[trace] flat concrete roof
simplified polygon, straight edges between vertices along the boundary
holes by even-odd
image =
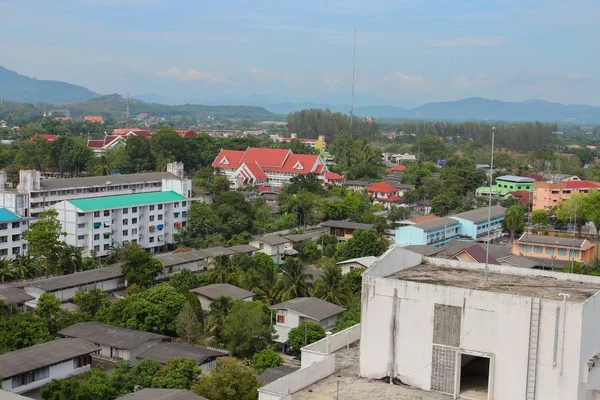
[[[566,293],[571,296],[566,300],[573,302],[583,302],[600,290],[600,283],[579,282],[575,280],[562,279],[546,276],[537,276],[491,272],[488,275],[488,285],[485,284],[485,274],[483,269],[467,269],[427,264],[422,264],[403,270],[393,274],[389,278],[407,281],[474,290],[526,296],[540,296],[544,299],[557,300],[564,300],[558,293]]]

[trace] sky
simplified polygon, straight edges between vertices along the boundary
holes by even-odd
[[[600,62],[599,41],[600,0],[266,0],[63,0],[59,1],[0,0],[0,66],[40,79],[60,80],[84,86],[101,94],[118,93],[153,98],[160,96],[180,102],[231,103],[267,103],[310,102],[326,104],[350,104],[352,81],[353,33],[356,28],[355,104],[410,107],[433,101],[448,101],[477,96],[508,101],[539,99],[567,103],[600,105],[600,77],[596,72]]]

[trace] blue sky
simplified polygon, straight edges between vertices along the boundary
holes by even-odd
[[[0,65],[37,78],[62,80],[85,86],[99,93],[155,94],[178,100],[213,102],[235,101],[290,102],[305,101],[348,104],[351,90],[353,29],[357,28],[356,101],[358,105],[387,104],[409,106],[428,102],[479,96],[512,101],[536,98],[562,102],[600,105],[600,78],[596,72],[600,59],[597,49],[600,41],[600,0],[321,0],[285,1],[263,0],[195,0],[64,0],[58,1],[0,0]]]

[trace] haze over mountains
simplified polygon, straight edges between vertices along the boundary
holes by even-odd
[[[355,107],[354,111],[357,116],[365,117],[369,116],[381,119],[476,120],[521,121],[530,121],[588,123],[600,123],[600,107],[585,105],[568,105],[540,100],[528,100],[520,102],[510,102],[475,97],[454,101],[427,103],[415,108],[403,108],[392,105],[382,105]],[[24,76],[0,66],[0,98],[9,101],[32,103],[44,102],[52,104],[75,103],[95,98],[101,95],[84,87],[59,81],[41,80]],[[202,103],[207,104],[258,106],[276,114],[285,114],[307,108],[328,108],[334,111],[349,113],[350,105],[332,104],[321,102],[284,102],[281,96],[254,95],[232,99],[222,99]],[[147,94],[134,97],[146,102],[169,105],[184,104],[186,101],[178,101],[159,94]]]

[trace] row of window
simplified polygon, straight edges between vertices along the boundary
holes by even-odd
[[[121,210],[123,215],[124,214],[128,214],[130,210],[128,209],[130,208],[124,208]],[[132,207],[131,210],[132,213],[137,213],[138,211],[138,207]],[[94,213],[94,217],[96,218],[100,217],[100,211],[95,211]],[[104,216],[110,216],[110,210],[105,210],[103,213]],[[158,210],[162,210],[164,206],[163,204],[159,204],[156,206]],[[174,202],[176,203],[173,203],[174,208],[179,208],[180,204],[179,202]],[[155,205],[150,205],[149,207],[149,211],[154,211],[155,209]],[[181,206],[184,207],[186,206],[187,202],[183,201],[182,203],[181,201]],[[82,213],[77,214],[80,216],[84,216],[86,214]]]
[[[19,234],[15,234],[14,236],[13,234],[11,239],[14,243],[16,241],[20,241],[21,239],[21,235]],[[0,243],[7,243],[8,241],[8,236],[4,235],[6,236],[0,236]]]
[[[485,224],[479,225],[477,226],[477,230],[482,230],[488,228],[488,224],[486,222]],[[492,229],[495,226],[501,225],[502,222],[500,221],[492,221],[491,223]]]
[[[19,247],[12,247],[12,255],[17,255],[21,253],[21,248]],[[7,256],[8,254],[8,249],[4,248],[5,249],[0,249],[0,256]]]
[[[541,246],[519,245],[519,251],[524,254],[530,253],[539,254],[544,254],[544,248],[545,247]],[[545,254],[548,255],[553,256],[557,254],[559,256],[567,256],[567,249],[561,248],[555,249],[557,248],[547,247],[545,249]],[[577,259],[580,255],[580,251],[571,249],[570,252],[570,256]]]
[[[144,183],[128,185],[116,185],[112,186],[92,187],[84,189],[58,190],[54,191],[34,192],[31,193],[31,197],[34,198],[38,197],[59,196],[88,193],[93,193],[111,191],[115,191],[129,189],[156,187],[161,187],[161,182],[156,182],[154,183]]]
[[[12,222],[11,226],[12,226],[13,229],[19,228],[21,225],[21,223],[19,222]],[[8,229],[8,223],[1,223],[0,226],[0,230],[4,230]],[[26,221],[23,221],[23,225],[25,226],[26,225]]]

